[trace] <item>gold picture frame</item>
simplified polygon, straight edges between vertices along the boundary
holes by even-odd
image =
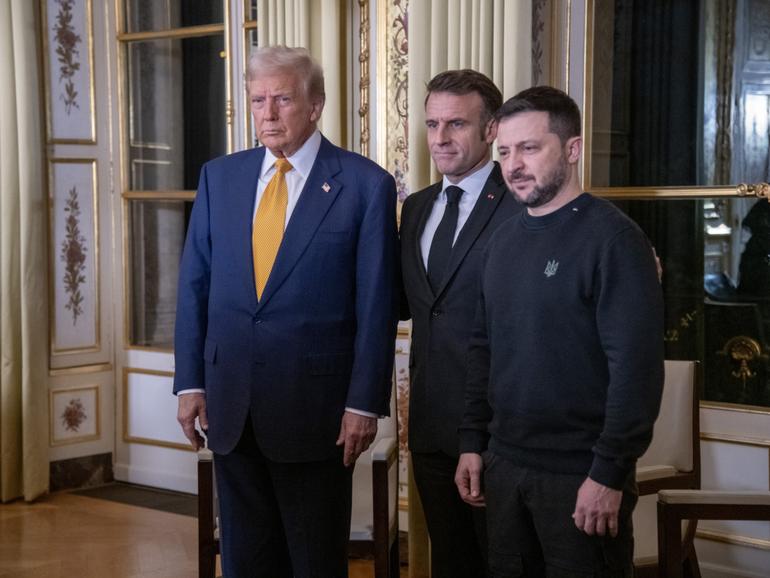
[[[49,389],[49,446],[54,447],[96,440],[100,439],[101,425],[100,402],[100,384],[95,384]]]
[[[44,88],[46,103],[46,116],[47,142],[51,144],[96,144],[96,121],[94,67],[94,48],[92,0],[41,0],[41,34],[43,42],[44,78]]]

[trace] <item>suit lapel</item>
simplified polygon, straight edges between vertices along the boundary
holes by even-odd
[[[340,161],[334,146],[323,137],[317,157],[286,228],[274,265],[257,308],[261,309],[283,283],[291,272],[304,252],[329,209],[342,189],[342,184],[333,177],[341,171]]]
[[[414,265],[419,272],[420,283],[424,286],[421,288],[429,294],[433,294],[427,274],[426,268],[423,261],[428,257],[422,255],[421,239],[428,219],[432,211],[437,194],[441,191],[442,183],[440,182],[431,186],[428,190],[428,194],[423,196],[422,203],[417,209],[416,229],[413,241],[414,246],[412,253],[416,257]]]
[[[495,167],[486,182],[473,209],[454,244],[443,283],[436,297],[440,296],[481,233],[484,229],[507,192],[499,166],[496,162]]]

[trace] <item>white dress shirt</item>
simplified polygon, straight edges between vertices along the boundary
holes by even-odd
[[[428,258],[433,238],[444,214],[447,202],[446,188],[451,185],[459,186],[463,191],[459,203],[458,220],[453,242],[455,242],[474,207],[488,178],[494,168],[494,164],[491,160],[482,167],[457,183],[451,183],[445,175],[443,179],[442,189],[435,199],[429,216],[426,222],[421,238],[420,244],[423,264],[427,272]]]

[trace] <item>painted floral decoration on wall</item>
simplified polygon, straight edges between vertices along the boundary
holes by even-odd
[[[64,289],[69,298],[64,307],[72,312],[73,324],[77,323],[78,316],[83,313],[83,304],[84,298],[80,290],[81,284],[85,283],[85,266],[86,254],[85,239],[80,230],[80,211],[77,188],[73,187],[69,192],[69,197],[64,208],[65,214],[65,238],[62,243],[61,260],[65,265],[64,276]]]
[[[72,398],[69,403],[65,408],[61,416],[62,424],[67,431],[77,432],[82,424],[87,418],[85,407],[79,398]]]
[[[72,22],[73,18],[72,9],[75,0],[56,0],[59,8],[53,28],[55,34],[57,59],[59,63],[59,82],[64,81],[64,93],[59,96],[65,105],[65,110],[68,115],[71,113],[72,107],[79,108],[77,101],[78,93],[72,78],[80,68],[80,62],[76,59],[79,55],[78,45],[82,40],[80,35],[76,34]]]

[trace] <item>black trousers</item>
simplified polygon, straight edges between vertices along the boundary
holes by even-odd
[[[484,488],[487,507],[490,573],[493,578],[533,577],[562,578],[631,578],[633,574],[633,532],[631,514],[639,498],[633,473],[624,488],[618,523],[619,531],[617,537],[587,535],[576,527],[572,518],[579,488],[585,479],[585,475],[560,474],[519,466],[487,450],[484,456]]]
[[[215,454],[214,459],[220,514],[220,542],[224,578],[346,578],[348,574],[347,550],[350,524],[353,468],[343,467],[342,454],[330,460],[306,463],[282,463],[269,460],[262,454],[254,437],[249,419],[242,436],[234,451],[225,455]]]
[[[411,459],[415,481],[422,503],[431,543],[431,574],[437,578],[484,578],[486,574],[486,525],[485,508],[475,508],[462,501],[454,482],[457,458],[448,456],[442,452],[428,453],[413,453]]]

